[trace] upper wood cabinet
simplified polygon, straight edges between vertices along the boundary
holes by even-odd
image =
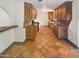
[[[33,5],[29,3],[25,2],[24,7],[24,23],[28,23],[32,21],[32,20],[36,18],[37,14],[37,12]]]
[[[64,3],[55,9],[54,10],[54,14],[53,18],[56,18],[58,20],[62,20],[71,21],[72,19],[72,2],[70,1],[68,1]]]
[[[33,6],[32,8],[32,17],[34,20],[37,16],[37,11]]]
[[[48,12],[48,18],[49,20],[53,20],[53,12]]]
[[[24,21],[25,23],[29,23],[32,18],[32,5],[28,3],[25,3],[24,8],[25,9],[24,12],[24,19],[25,17]]]

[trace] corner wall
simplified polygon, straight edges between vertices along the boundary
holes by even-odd
[[[14,42],[24,42],[25,38],[25,30],[23,28],[24,14],[24,2],[21,0],[0,0],[0,7],[4,8],[8,13],[10,18],[10,25],[18,25],[18,27],[4,32],[2,33],[0,33],[0,54],[2,52],[7,48]]]
[[[72,20],[69,26],[68,33],[68,40],[69,40],[77,46],[78,48],[79,47],[78,44],[79,46],[79,42],[77,41],[79,41],[78,36],[78,26],[79,14],[79,0],[74,0],[72,4]]]
[[[10,29],[12,30],[8,30],[6,31],[1,33],[0,31],[0,54],[2,52],[14,42],[15,40],[14,41],[15,35],[14,37],[15,33],[14,34],[15,30],[14,32],[15,29]],[[4,0],[0,0],[0,7],[6,10],[10,18],[10,19],[5,19],[8,21],[9,20],[9,25],[14,25],[15,24],[14,19],[14,8],[12,4],[14,3],[14,2],[7,0],[8,1]],[[4,25],[6,25],[6,20],[5,23]],[[0,21],[2,20],[1,18]]]
[[[24,1],[18,0],[16,2],[16,12],[15,10],[16,18],[15,16],[16,23],[18,26],[18,27],[15,31],[15,41],[18,42],[24,42],[25,38],[25,29],[23,28],[24,18]]]
[[[15,29],[15,41],[19,42],[23,42],[25,39],[25,29],[23,28],[24,16],[24,1],[20,0],[6,0],[8,1],[4,0],[0,0],[0,7],[4,8],[8,13],[10,17],[10,25],[18,25],[18,28]]]

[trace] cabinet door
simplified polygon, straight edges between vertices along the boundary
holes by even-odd
[[[53,13],[53,19],[56,19],[55,12],[54,10]]]
[[[31,32],[31,40],[35,40],[36,38],[36,34],[37,30],[35,24],[33,27],[32,25]]]
[[[57,17],[58,20],[60,20],[60,8],[58,8]]]
[[[48,18],[49,20],[53,20],[53,12],[48,12]]]
[[[64,39],[67,39],[68,37],[68,26],[65,26],[63,29]]]
[[[31,26],[27,26],[29,27],[26,27],[26,39],[29,39],[27,40],[31,39]]]
[[[59,26],[58,29],[58,35],[59,39],[67,39],[68,37],[68,32],[67,32],[68,30],[67,26]]]
[[[37,30],[35,24],[34,26],[32,25],[28,26],[26,28],[26,39],[31,40],[35,40],[36,36],[36,34]]]
[[[58,28],[58,37],[59,39],[63,39],[63,28],[64,27],[60,26]]]
[[[71,3],[67,5],[66,7],[66,11],[67,19],[66,17],[67,21],[71,21],[72,19],[72,3]]]
[[[57,8],[55,11],[55,17],[57,20]]]
[[[61,11],[62,15],[62,20],[66,20],[66,8],[64,4],[62,7],[62,13]]]
[[[29,23],[32,19],[32,5],[28,3],[23,4],[25,5],[24,9],[25,7],[24,14],[24,23]]]
[[[57,19],[62,20],[62,7],[60,7],[59,10],[59,18]]]
[[[33,6],[32,9],[32,17],[34,20],[37,16],[37,12],[35,8]]]

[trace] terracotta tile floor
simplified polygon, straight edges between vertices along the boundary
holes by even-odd
[[[35,41],[28,41],[22,44],[17,44],[19,43],[14,44],[9,48],[7,49],[9,50],[6,50],[1,54],[5,56],[5,55],[9,55],[9,56],[14,58],[14,57],[18,58],[16,57],[20,58],[22,57],[25,58],[49,58],[47,57],[52,58],[58,58],[63,57],[61,58],[68,57],[66,58],[71,57],[79,57],[79,52],[78,52],[76,48],[75,50],[75,48],[71,46],[67,43],[61,40],[60,40],[57,38],[56,37],[51,30],[47,27],[40,27],[40,29],[38,33],[37,34]]]

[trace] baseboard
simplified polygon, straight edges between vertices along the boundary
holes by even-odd
[[[0,54],[4,54],[4,52],[6,52],[9,48],[10,50],[11,46],[15,43],[13,42],[12,44],[8,46],[5,50],[3,50]]]
[[[23,45],[26,41],[26,40],[23,42],[14,42],[3,51],[0,53],[1,54],[5,54],[5,52],[7,52],[14,44]]]
[[[69,40],[67,39],[65,39],[61,41],[64,41],[71,46],[76,49],[78,49],[79,47],[77,46]]]

